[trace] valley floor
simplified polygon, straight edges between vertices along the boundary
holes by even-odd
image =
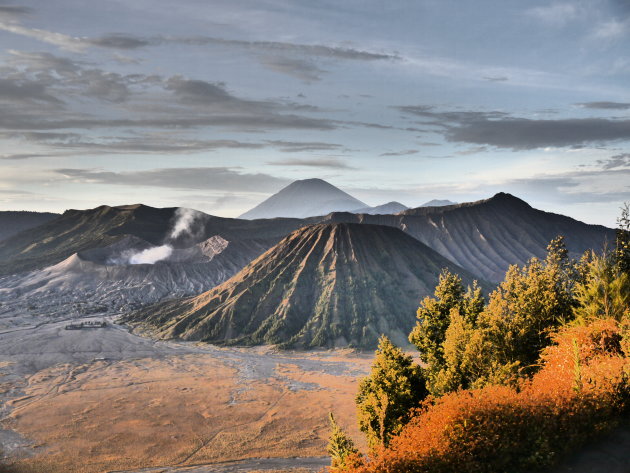
[[[215,472],[226,473],[248,471],[317,471],[329,462],[324,453],[329,431],[327,415],[331,410],[357,440],[354,400],[358,379],[369,370],[372,354],[358,354],[348,351],[275,351],[268,348],[220,348],[202,344],[159,342],[131,334],[123,327],[112,323],[101,329],[63,330],[67,322],[54,321],[0,333],[0,397],[2,401],[0,442],[8,459],[16,462],[17,471],[56,472]]]

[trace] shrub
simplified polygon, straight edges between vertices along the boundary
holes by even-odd
[[[368,459],[346,471],[369,473],[399,473],[493,472],[528,473],[552,465],[566,453],[578,447],[594,436],[610,429],[627,413],[630,402],[628,376],[630,368],[628,353],[623,351],[623,337],[621,324],[613,319],[596,320],[587,326],[566,327],[552,337],[554,343],[542,352],[542,369],[530,380],[521,381],[517,390],[507,386],[488,386],[482,389],[457,391],[436,399],[427,400],[401,432],[391,439],[389,447],[377,451]]]

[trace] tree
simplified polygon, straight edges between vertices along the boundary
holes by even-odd
[[[510,266],[504,280],[490,296],[488,305],[478,317],[477,326],[468,340],[468,345],[462,358],[462,364],[471,377],[476,378],[472,385],[479,386],[488,383],[504,383],[521,375],[532,373],[535,369],[541,350],[549,344],[551,331],[571,318],[575,304],[574,286],[577,273],[574,262],[569,259],[562,236],[550,242],[545,260],[533,258],[521,268],[516,265]]]
[[[576,285],[576,299],[578,304],[574,311],[576,318],[581,322],[590,321],[597,318],[613,318],[619,321],[628,312],[630,305],[630,274],[622,271],[622,266],[618,264],[618,257],[605,253],[598,255],[591,251],[585,263],[586,271],[584,279]]]
[[[331,426],[331,432],[328,445],[327,450],[331,458],[331,472],[339,471],[343,470],[346,466],[353,466],[348,463],[352,463],[351,457],[359,455],[359,452],[351,438],[346,433],[337,423],[334,417],[333,413],[329,413],[329,417]]]
[[[468,389],[474,380],[474,376],[464,362],[466,351],[468,348],[472,337],[474,333],[474,322],[463,316],[458,309],[452,309],[450,316],[450,323],[445,335],[445,340],[443,345],[444,357],[444,367],[435,375],[431,393],[434,395],[441,395],[461,389]]]
[[[382,336],[379,341],[370,375],[363,379],[360,383],[356,401],[359,425],[360,430],[365,433],[370,448],[375,448],[381,445],[387,446],[392,435],[396,434],[409,420],[413,408],[418,407],[420,402],[428,395],[421,367],[414,362],[411,356],[405,355],[401,349],[392,344],[386,336]]]
[[[438,374],[448,368],[445,358],[444,347],[447,331],[451,322],[451,315],[454,310],[470,325],[475,325],[479,313],[483,310],[485,302],[481,290],[476,281],[465,291],[460,277],[444,269],[440,275],[438,284],[435,289],[433,297],[425,297],[422,302],[417,312],[417,322],[409,337],[410,342],[414,344],[419,351],[421,360],[427,365],[426,374],[429,391],[433,394],[439,394],[442,390],[436,386]]]
[[[626,274],[630,277],[630,203],[626,202],[621,210],[621,215],[617,220],[618,227],[616,231],[616,238],[615,259],[620,271]]]

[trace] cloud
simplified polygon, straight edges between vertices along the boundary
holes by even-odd
[[[550,26],[563,26],[579,17],[580,11],[577,5],[570,3],[554,3],[547,6],[543,6],[531,8],[526,11],[527,15],[540,21]]]
[[[265,66],[271,70],[295,77],[307,83],[321,80],[321,75],[326,72],[310,61],[302,59],[277,56],[270,56],[261,58],[260,62]]]
[[[339,144],[320,142],[294,142],[279,140],[268,140],[265,142],[278,148],[282,152],[286,152],[290,153],[299,152],[322,151],[328,151],[337,150],[344,147]]]
[[[75,52],[83,52],[88,45],[84,38],[75,37],[61,33],[53,32],[41,29],[25,27],[15,22],[11,22],[3,21],[0,15],[0,29],[14,34],[24,36],[61,47],[63,49]]]
[[[602,169],[608,170],[620,168],[624,168],[630,169],[630,153],[621,154],[615,155],[605,160],[598,160],[597,164],[602,167]]]
[[[263,143],[242,142],[234,140],[197,140],[175,135],[162,136],[150,134],[141,136],[121,137],[111,139],[101,139],[97,141],[89,141],[73,138],[66,140],[50,140],[46,144],[57,149],[74,150],[83,152],[113,154],[120,153],[149,153],[154,154],[193,153],[203,151],[213,151],[219,149],[260,149],[267,146]]]
[[[7,18],[12,18],[22,16],[31,13],[32,9],[28,7],[23,6],[7,5],[0,5],[0,18],[4,17]]]
[[[139,186],[180,189],[199,189],[207,191],[248,192],[274,192],[289,184],[289,180],[260,173],[244,173],[239,168],[217,167],[199,167],[195,168],[165,168],[126,172],[117,172],[94,169],[75,169],[71,168],[54,170],[55,173],[64,177],[70,182],[96,184],[103,184],[127,186]]]
[[[489,76],[484,76],[483,79],[487,81],[494,82],[504,82],[509,80],[510,79],[506,76],[493,76],[495,77]]]
[[[49,93],[46,86],[41,83],[28,80],[19,80],[0,78],[0,100],[15,102],[30,102],[32,103],[45,102],[49,104],[61,105],[63,102]]]
[[[304,44],[284,42],[268,41],[254,41],[234,40],[216,37],[200,36],[194,37],[158,37],[153,40],[155,44],[166,43],[176,43],[192,45],[203,45],[226,46],[255,52],[270,53],[289,53],[301,55],[321,57],[331,59],[361,61],[392,60],[400,60],[401,58],[396,54],[384,53],[361,50],[354,48],[333,46],[318,44]]]
[[[625,183],[630,181],[630,169],[586,172],[576,172],[552,175],[544,175],[528,178],[507,180],[498,187],[510,189],[510,192],[519,192],[567,204],[604,203],[620,202],[630,199],[630,191]]]
[[[191,137],[185,132],[153,133],[135,133],[130,136],[117,136],[92,138],[84,137],[80,133],[35,132],[12,131],[14,132],[0,132],[0,138],[17,139],[55,149],[64,151],[67,156],[69,150],[76,154],[86,153],[93,154],[112,154],[145,153],[158,154],[193,153],[203,151],[214,151],[220,149],[255,149],[274,148],[284,153],[295,153],[319,151],[332,151],[342,149],[343,145],[321,142],[295,142],[279,140],[266,140],[258,142],[219,139],[215,140],[197,139]],[[33,157],[39,157],[50,156],[50,154],[18,154],[14,155],[0,155],[0,159],[25,159]]]
[[[178,99],[183,103],[208,105],[229,103],[230,102],[241,102],[226,91],[224,83],[210,83],[205,81],[186,79],[181,76],[174,76],[166,81],[165,88],[173,92]]]
[[[163,77],[156,75],[111,73],[79,60],[72,60],[47,53],[30,53],[11,51],[6,66],[1,69],[5,78],[0,79],[0,100],[3,104],[3,112],[0,116],[0,129],[29,131],[42,130],[122,128],[164,128],[185,129],[215,127],[227,128],[233,131],[261,131],[281,129],[298,129],[331,130],[340,126],[331,120],[306,116],[301,113],[319,111],[316,107],[279,100],[250,100],[239,97],[229,91],[224,83],[199,80],[181,76]],[[85,107],[86,98],[95,101],[99,106]]]
[[[583,108],[592,109],[617,110],[626,110],[630,109],[630,103],[620,102],[598,101],[594,102],[577,103],[576,105]]]
[[[314,63],[314,58],[330,61],[392,61],[401,59],[397,54],[369,51],[348,47],[320,44],[304,44],[276,41],[251,41],[231,39],[209,36],[168,36],[164,35],[142,36],[125,33],[113,33],[92,37],[79,37],[52,31],[24,26],[19,21],[19,16],[31,11],[24,7],[0,6],[0,29],[18,35],[27,37],[77,53],[85,53],[88,48],[100,48],[118,51],[129,51],[165,45],[175,45],[197,47],[217,47],[223,49],[232,49],[253,56],[261,65],[273,71],[295,77],[305,82],[313,82],[319,80],[325,71]],[[129,61],[128,57],[120,56],[115,59],[121,62]]]
[[[625,36],[630,30],[630,22],[626,20],[621,21],[616,19],[612,19],[601,23],[597,25],[592,34],[595,39],[606,40],[613,40]]]
[[[482,144],[517,150],[531,149],[547,147],[560,147],[581,146],[591,143],[600,143],[624,140],[630,140],[630,120],[614,120],[593,118],[587,119],[537,120],[513,118],[498,120],[482,120],[463,123],[446,131],[445,136],[448,141]]]
[[[484,146],[477,146],[479,147],[475,147],[460,151],[459,151],[454,154],[458,155],[463,156],[475,154],[487,151],[487,148]]]
[[[630,140],[630,120],[624,120],[601,118],[571,119],[571,118],[554,120],[544,119],[531,119],[514,117],[504,112],[496,111],[437,111],[432,106],[419,105],[398,107],[402,112],[422,118],[422,124],[436,127],[436,132],[441,133],[447,141],[486,145],[515,150],[523,150],[550,147],[578,147],[593,143],[603,143]]]
[[[320,168],[343,169],[357,169],[344,163],[337,158],[304,159],[293,158],[282,160],[272,161],[267,163],[268,165],[281,166],[315,167]]]
[[[419,150],[411,149],[407,150],[403,150],[394,152],[388,152],[380,154],[379,156],[383,157],[404,156],[411,155],[419,153]]]
[[[124,34],[110,34],[94,38],[85,38],[81,40],[89,45],[105,48],[127,50],[135,49],[151,45],[153,41],[146,39]]]
[[[42,89],[54,90],[57,96],[65,95],[69,98],[86,97],[117,103],[126,101],[131,93],[130,87],[155,83],[159,78],[155,76],[149,76],[137,74],[123,75],[116,73],[107,72],[95,67],[91,67],[82,61],[74,61],[48,53],[39,52],[33,53],[17,51],[9,51],[10,55],[8,61],[9,67],[5,68],[15,80],[25,83],[30,83]]]
[[[21,7],[7,7],[0,7],[0,30],[42,41],[69,51],[81,53],[90,48],[95,47],[123,51],[129,51],[152,46],[171,45],[204,46],[236,49],[253,55],[265,68],[295,77],[306,82],[318,81],[323,71],[310,58],[319,58],[329,60],[371,61],[394,60],[402,59],[396,54],[368,51],[354,48],[317,44],[304,44],[274,41],[247,41],[208,36],[198,36],[182,37],[159,35],[146,37],[123,33],[111,33],[95,37],[78,37],[56,32],[24,26],[17,21],[18,16],[31,10]],[[10,21],[2,21],[3,16]]]
[[[171,117],[130,119],[84,118],[79,117],[62,119],[51,118],[45,119],[15,113],[0,115],[0,129],[11,130],[42,130],[75,129],[120,128],[192,128],[217,127],[229,128],[235,131],[287,129],[332,130],[337,126],[329,120],[304,117],[290,114],[279,114],[266,116],[241,114],[237,115],[217,115],[196,117],[176,116]]]
[[[23,153],[18,153],[16,154],[8,154],[0,155],[0,159],[5,160],[23,160],[42,157],[48,157],[51,155],[49,154]]]

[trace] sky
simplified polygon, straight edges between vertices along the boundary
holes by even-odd
[[[498,192],[508,192],[541,209],[564,214],[589,223],[613,226],[624,202],[630,201],[630,0],[551,1],[347,0],[342,1],[286,0],[102,0],[0,1],[0,209],[48,211],[139,203],[160,207],[184,206],[221,216],[236,217],[296,179],[322,178],[372,206],[395,200],[412,208],[434,198],[462,202],[487,198]]]

